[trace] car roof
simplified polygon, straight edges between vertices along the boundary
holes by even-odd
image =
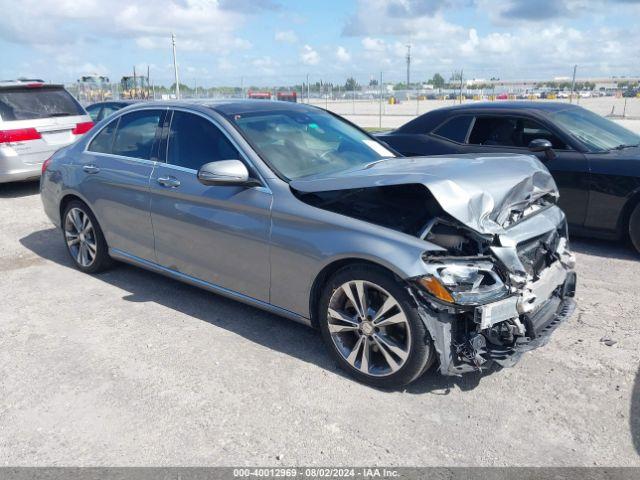
[[[580,108],[576,105],[567,103],[547,101],[504,101],[482,102],[478,102],[456,105],[443,108],[439,110],[454,110],[459,111],[483,109],[496,109],[529,110],[533,110],[549,112],[549,111],[553,112],[573,108]]]
[[[318,107],[299,103],[271,100],[243,99],[222,99],[220,100],[165,100],[145,102],[138,102],[135,106],[153,106],[167,108],[178,107],[205,108],[209,108],[226,116],[230,115],[248,113],[282,111],[281,110],[306,112],[317,111]]]
[[[564,110],[582,108],[577,105],[566,103],[547,101],[543,100],[541,101],[503,101],[481,102],[473,102],[439,108],[430,111],[406,123],[394,131],[400,133],[414,133],[418,132],[431,131],[455,113],[476,112],[485,110],[489,112],[493,111],[502,114],[513,114],[524,111],[536,114],[547,114]]]
[[[58,84],[46,83],[39,79],[20,79],[16,80],[0,80],[0,88],[12,89],[21,88],[64,88],[63,84]]]
[[[141,103],[141,101],[139,100],[105,100],[107,101],[96,102],[88,105],[88,107],[91,106],[114,105],[112,104],[127,105],[131,105],[137,103]]]

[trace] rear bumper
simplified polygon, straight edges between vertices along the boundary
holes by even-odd
[[[36,179],[40,177],[41,173],[42,163],[56,151],[54,150],[39,155],[35,159],[33,155],[28,156],[28,161],[21,156],[15,154],[11,149],[0,147],[0,183],[5,183],[9,182]]]

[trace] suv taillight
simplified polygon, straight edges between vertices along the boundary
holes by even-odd
[[[41,139],[40,133],[34,128],[24,128],[22,129],[4,130],[0,130],[0,143],[9,143],[18,142]]]
[[[52,158],[53,157],[48,157],[43,163],[41,169],[41,173],[43,176],[48,167],[51,162]]]
[[[94,122],[84,122],[76,124],[76,127],[71,132],[75,135],[80,135],[85,133],[89,131],[94,126]]]

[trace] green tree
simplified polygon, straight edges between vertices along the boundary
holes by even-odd
[[[356,80],[352,77],[348,78],[344,86],[345,91],[353,91],[357,89],[358,88],[358,84]]]
[[[435,88],[443,88],[445,85],[445,80],[439,73],[435,73],[433,77],[428,83],[431,83],[434,87]]]

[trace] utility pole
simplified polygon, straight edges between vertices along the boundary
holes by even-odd
[[[574,65],[573,74],[571,91],[570,96],[570,103],[572,103],[575,87],[575,83],[577,66],[578,65]]]
[[[461,69],[460,74],[460,105],[462,102],[462,98],[463,80],[463,69]]]
[[[381,71],[380,73],[379,95],[379,128],[382,128],[382,101],[383,95],[382,91],[383,83],[383,74]]]
[[[307,93],[307,104],[311,103],[310,102],[310,89],[309,80],[309,76],[307,73],[306,77]]]
[[[243,77],[242,75],[240,79],[241,87],[241,98],[243,99],[245,98],[244,91],[244,84]]]
[[[406,48],[407,46],[406,63],[406,86],[407,90],[409,90],[410,80],[410,74],[411,54],[411,45],[407,43]]]
[[[354,81],[352,85],[353,86],[352,105],[352,114],[355,114],[355,107],[356,89],[356,85],[355,76],[350,77],[355,80]]]
[[[171,36],[173,55],[174,72],[175,80],[175,91],[176,99],[180,99],[179,80],[178,69],[176,55],[176,47],[175,36],[172,32]]]

